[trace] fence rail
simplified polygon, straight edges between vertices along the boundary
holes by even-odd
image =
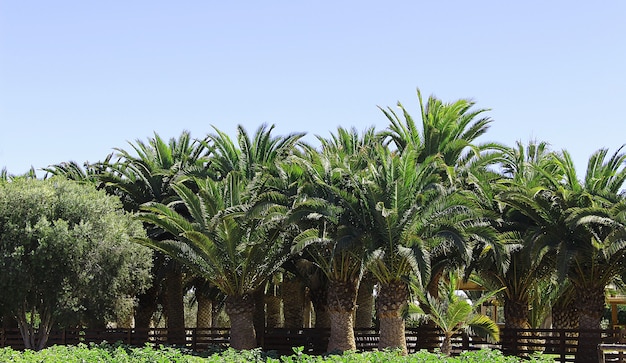
[[[454,336],[452,343],[454,354],[467,350],[475,350],[487,347],[502,350],[507,354],[523,356],[538,351],[555,355],[558,362],[573,362],[575,353],[580,344],[585,343],[583,338],[579,344],[579,335],[595,334],[603,344],[626,344],[626,330],[614,329],[587,331],[560,329],[503,329],[501,333],[502,339],[497,345],[477,337],[460,334]],[[103,330],[87,329],[69,329],[52,331],[47,345],[72,345],[83,343],[119,342],[140,347],[146,343],[157,344],[167,344],[168,329],[155,328],[153,329],[107,329]],[[280,354],[291,354],[293,347],[304,346],[304,352],[310,354],[325,353],[330,333],[328,329],[305,328],[301,329],[269,328],[259,335],[259,346],[266,350],[273,350]],[[200,351],[216,346],[227,347],[230,331],[226,328],[212,328],[208,329],[186,328],[184,344],[189,349]],[[434,349],[441,343],[442,335],[435,329],[426,327],[406,328],[407,349],[410,353],[425,349]],[[377,329],[355,329],[355,338],[357,350],[364,351],[375,349],[378,345],[379,333]],[[0,347],[9,346],[15,349],[24,349],[24,345],[18,329],[0,329]],[[608,352],[607,361],[613,358],[620,358],[624,355],[615,354],[612,358]]]

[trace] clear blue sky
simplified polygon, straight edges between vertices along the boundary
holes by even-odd
[[[479,140],[513,144],[517,140],[539,139],[550,142],[554,149],[567,148],[581,169],[592,152],[605,146],[613,152],[626,141],[626,2],[622,1],[285,1],[34,1],[0,0],[0,166],[15,174],[65,161],[101,161],[114,147],[129,148],[127,141],[146,140],[156,132],[166,138],[178,136],[185,129],[199,138],[212,131],[211,124],[233,135],[238,123],[253,133],[261,123],[275,124],[278,135],[302,130],[312,135],[328,136],[337,126],[384,129],[388,122],[376,106],[394,106],[399,100],[417,117],[419,110],[415,92],[418,86],[425,96],[433,94],[446,101],[471,97],[495,119],[489,132]]]

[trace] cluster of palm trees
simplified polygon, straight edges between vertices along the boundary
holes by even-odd
[[[256,347],[255,329],[262,328],[254,317],[265,292],[279,273],[299,282],[302,294],[306,285],[315,310],[316,323],[330,327],[329,352],[355,349],[353,328],[362,303],[356,304],[360,291],[372,297],[372,286],[376,286],[375,314],[380,328],[380,348],[407,348],[404,336],[407,305],[417,295],[426,316],[438,314],[436,302],[446,298],[440,284],[450,282],[450,273],[477,281],[498,294],[504,305],[506,327],[519,328],[538,326],[550,310],[555,327],[599,328],[605,304],[605,287],[610,283],[618,284],[626,270],[626,200],[623,190],[626,154],[600,150],[590,157],[586,174],[579,179],[569,153],[551,151],[546,143],[532,142],[511,147],[495,143],[476,143],[492,123],[483,109],[474,109],[474,101],[463,99],[448,103],[431,96],[425,102],[418,90],[421,126],[404,107],[380,109],[390,122],[384,131],[339,128],[327,138],[317,136],[320,146],[314,147],[302,141],[303,133],[275,136],[271,126],[262,126],[251,136],[240,126],[234,139],[216,128],[203,139],[193,140],[187,131],[166,143],[157,133],[147,143],[135,141],[130,152],[120,149],[102,162],[81,167],[74,163],[64,163],[46,168],[48,172],[94,183],[121,198],[125,207],[145,223],[149,236],[137,242],[155,248],[154,287],[138,298],[135,325],[146,328],[156,308],[157,297],[164,291],[168,328],[174,340],[184,324],[182,313],[183,276],[194,276],[198,304],[209,302],[210,291],[217,289],[225,296],[225,308],[231,323],[231,345],[239,350]]]

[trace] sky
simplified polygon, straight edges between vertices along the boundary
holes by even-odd
[[[475,100],[477,109],[490,109],[491,129],[477,141],[510,144],[532,140],[548,141],[554,150],[568,149],[581,176],[591,153],[603,147],[614,153],[626,140],[626,20],[626,1],[500,1],[391,1],[286,1],[180,1],[138,0],[132,1],[0,0],[0,166],[13,175],[67,161],[100,162],[116,148],[131,150],[129,142],[146,141],[156,133],[165,138],[178,137],[185,129],[198,139],[218,128],[233,137],[239,124],[252,134],[262,124],[275,125],[276,136],[305,131],[310,142],[318,135],[327,137],[339,127],[384,130],[389,123],[378,107],[395,109],[399,101],[419,120],[419,105],[415,90],[450,102],[463,98]]]

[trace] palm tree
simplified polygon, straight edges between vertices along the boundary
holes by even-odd
[[[402,104],[398,103],[401,112],[401,116],[390,108],[385,109],[380,108],[391,124],[380,134],[388,143],[393,144],[401,154],[413,149],[417,154],[416,163],[422,163],[433,156],[441,160],[442,168],[438,172],[442,179],[442,183],[449,185],[464,185],[459,182],[472,177],[468,173],[468,168],[478,165],[475,160],[479,159],[485,168],[488,159],[482,155],[487,151],[498,148],[502,146],[494,143],[478,144],[474,143],[479,137],[486,133],[492,120],[482,115],[489,109],[473,109],[475,102],[467,99],[461,99],[450,103],[446,103],[431,95],[425,103],[418,88],[417,95],[420,106],[421,128],[418,128],[412,116]],[[455,269],[468,262],[467,256],[463,253],[466,248],[457,251],[446,249],[432,250],[431,259],[431,280],[426,286],[434,296],[438,293],[438,281],[447,269]],[[454,259],[451,253],[455,254]]]
[[[159,203],[151,203],[143,207],[139,216],[140,220],[157,226],[170,233],[175,239],[164,240],[144,239],[140,242],[162,251],[187,266],[226,294],[226,310],[231,322],[231,346],[236,349],[253,349],[257,344],[253,320],[254,304],[253,295],[280,266],[289,257],[290,241],[286,237],[280,222],[270,218],[251,218],[247,212],[251,209],[250,196],[246,193],[247,181],[234,172],[230,172],[223,181],[203,180],[195,179],[197,194],[183,184],[177,184],[172,187],[186,207],[191,217],[178,213],[169,206]]]
[[[330,334],[328,351],[340,351],[355,350],[353,315],[356,307],[356,300],[360,282],[364,269],[364,258],[371,241],[363,227],[365,221],[361,212],[359,201],[363,199],[361,186],[367,179],[367,168],[375,154],[375,146],[381,142],[372,127],[361,134],[355,129],[348,130],[340,128],[330,139],[318,138],[322,145],[321,152],[309,147],[306,160],[302,161],[307,171],[302,188],[303,198],[319,201],[315,221],[308,221],[315,225],[320,234],[319,242],[309,246],[300,242],[293,248],[296,253],[307,253],[325,276],[327,283],[327,310],[330,317]]]
[[[214,180],[224,179],[231,171],[238,171],[243,178],[250,180],[258,173],[274,167],[276,163],[296,153],[300,140],[305,134],[301,133],[293,133],[286,136],[273,136],[274,125],[269,126],[262,124],[251,137],[242,125],[238,125],[236,143],[224,132],[214,127],[215,133],[209,134],[203,144],[211,150],[211,157],[208,164],[208,169]]]
[[[577,178],[575,169],[569,153],[565,151],[553,157],[561,173],[554,174],[544,172],[550,186],[507,192],[503,193],[503,200],[533,222],[533,226],[529,236],[538,247],[544,246],[554,251],[558,275],[561,279],[568,278],[576,292],[576,303],[579,315],[579,329],[599,329],[605,302],[604,293],[606,285],[620,275],[626,254],[626,241],[623,235],[624,225],[614,218],[612,210],[620,200],[619,191],[626,177],[626,168],[623,167],[626,156],[617,152],[606,161],[607,150],[600,150],[590,157],[586,175],[582,184]],[[599,340],[599,336],[592,334],[583,336],[581,341],[590,345],[580,344],[577,354],[577,361],[585,361]]]
[[[519,142],[513,147],[502,147],[492,160],[499,162],[501,174],[494,177],[488,172],[474,173],[472,188],[482,200],[476,201],[486,210],[491,209],[493,226],[500,232],[500,241],[507,246],[507,251],[497,257],[495,248],[475,252],[470,271],[475,269],[484,281],[493,288],[506,287],[504,291],[505,322],[507,328],[529,328],[529,306],[531,295],[540,280],[550,275],[551,270],[544,257],[547,250],[538,248],[535,240],[537,236],[534,222],[517,209],[517,205],[525,205],[524,193],[546,184],[546,172],[555,173],[554,163],[551,163],[552,155],[546,143],[533,141],[525,145]]]
[[[261,181],[250,185],[267,189],[265,191],[257,190],[260,199],[254,202],[257,206],[257,210],[262,210],[264,206],[273,205],[274,199],[283,193],[282,197],[289,198],[288,193],[293,199],[294,193],[294,186],[298,185],[292,180],[285,180],[281,177],[295,171],[295,168],[288,172],[286,165],[278,166],[292,156],[299,153],[300,140],[305,133],[294,133],[284,136],[273,136],[275,126],[262,124],[251,136],[242,125],[238,125],[235,139],[230,138],[226,133],[214,127],[214,133],[208,135],[203,144],[212,152],[207,165],[208,176],[215,180],[224,180],[230,173],[235,172],[248,183],[257,178]],[[264,328],[265,312],[261,305],[263,301],[257,301],[258,308],[255,320],[257,330],[261,333]],[[259,300],[263,299],[260,292],[255,296]],[[271,183],[280,184],[269,187]],[[285,204],[290,202],[282,200]]]
[[[604,304],[604,291],[607,284],[621,274],[621,266],[625,261],[626,243],[622,239],[624,226],[616,217],[615,207],[618,207],[622,199],[620,192],[626,178],[626,154],[619,154],[620,149],[606,161],[607,150],[601,149],[590,157],[586,174],[583,183],[578,181],[571,158],[565,150],[561,156],[556,158],[565,175],[565,180],[563,184],[553,179],[554,191],[544,192],[551,198],[553,208],[563,214],[559,226],[560,234],[553,239],[552,246],[557,248],[557,265],[562,276],[566,275],[576,289],[580,318],[580,328],[598,329]]]
[[[193,140],[189,132],[183,131],[177,139],[173,138],[166,142],[156,133],[147,143],[140,140],[130,144],[134,153],[116,147],[117,160],[113,162],[108,158],[94,168],[99,171],[97,178],[107,191],[120,197],[126,210],[136,213],[144,203],[155,202],[167,204],[179,198],[172,188],[172,184],[202,171],[207,160],[206,155],[208,151],[203,143]],[[184,343],[184,322],[182,270],[179,265],[164,255],[156,253],[153,268],[153,286],[140,296],[135,319],[136,328],[147,329],[157,305],[157,297],[163,293],[167,297],[165,305],[169,340],[174,343]],[[171,239],[163,229],[152,227],[147,229],[150,237],[156,239]],[[67,170],[71,172],[75,169],[70,166]]]
[[[391,108],[384,109],[379,107],[390,122],[390,126],[382,135],[394,144],[400,154],[411,148],[418,152],[417,162],[421,163],[429,156],[439,155],[447,166],[455,166],[464,160],[468,160],[478,155],[484,150],[493,146],[495,144],[475,145],[474,141],[487,131],[492,120],[488,117],[481,117],[488,109],[473,110],[474,100],[461,99],[447,104],[431,95],[425,105],[419,88],[417,94],[420,106],[420,114],[422,121],[422,129],[418,129],[413,118],[401,103],[397,104],[402,113],[402,118]]]
[[[460,331],[472,330],[483,333],[495,341],[499,341],[499,329],[496,323],[487,316],[482,314],[476,313],[477,308],[497,294],[500,290],[493,291],[484,295],[475,302],[470,302],[464,297],[457,294],[458,279],[454,273],[450,273],[448,277],[448,281],[442,280],[439,285],[440,290],[437,298],[429,294],[424,294],[422,289],[417,289],[419,300],[419,305],[411,305],[409,313],[415,314],[423,319],[432,321],[436,326],[440,328],[444,335],[444,339],[441,345],[441,349],[442,353],[448,356],[451,354],[451,338]]]
[[[380,335],[379,348],[400,348],[406,352],[402,311],[408,300],[410,275],[414,275],[421,281],[430,278],[430,258],[432,253],[445,254],[452,250],[469,252],[471,244],[475,241],[492,239],[493,230],[484,222],[480,220],[464,198],[439,184],[438,164],[436,158],[432,157],[419,164],[414,161],[415,153],[408,152],[400,156],[393,154],[386,149],[380,147],[378,165],[371,165],[366,172],[371,176],[362,193],[360,211],[364,220],[370,218],[364,226],[374,244],[375,248],[369,259],[368,268],[379,281],[377,308],[380,325]]]

